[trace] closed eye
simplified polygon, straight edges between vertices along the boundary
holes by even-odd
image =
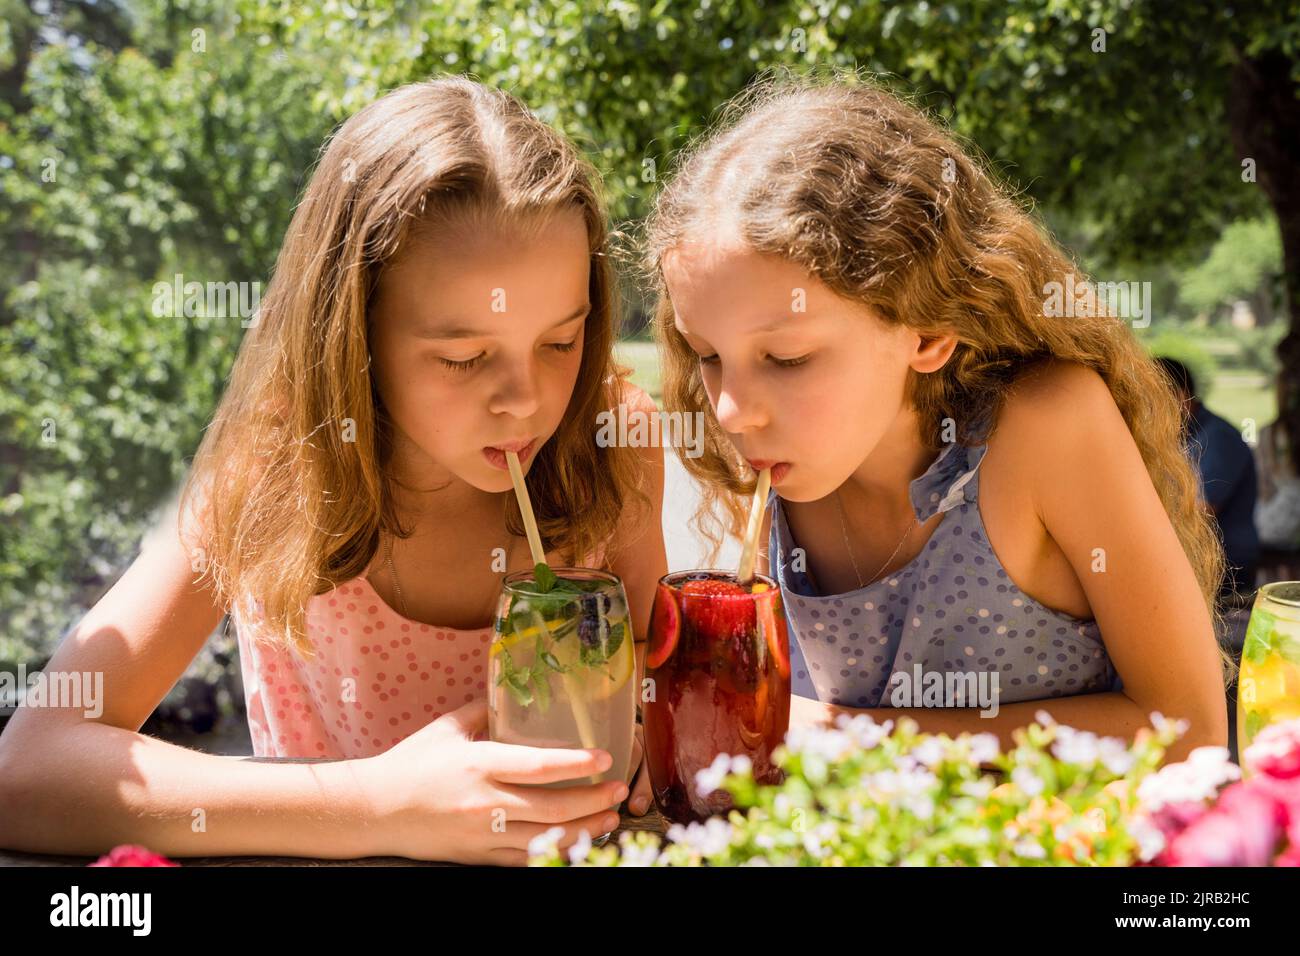
[[[798,357],[786,359],[770,355],[768,357],[775,365],[781,368],[791,368],[800,366],[807,362],[811,357],[811,353],[806,355]],[[699,363],[703,365],[708,365],[715,364],[718,360],[718,356],[714,354],[712,355],[700,355],[698,358]]]
[[[457,371],[468,371],[480,364],[486,356],[486,352],[481,354],[470,359],[461,361],[447,359],[439,356],[439,360],[445,367]]]
[[[786,368],[790,368],[799,366],[807,362],[811,358],[811,353],[806,355],[789,359],[785,359],[774,356],[768,356],[777,367]]]

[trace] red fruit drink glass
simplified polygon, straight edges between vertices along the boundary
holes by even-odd
[[[738,585],[733,571],[701,570],[670,573],[659,581],[653,608],[645,675],[652,681],[653,699],[644,702],[643,717],[647,759],[654,795],[664,818],[683,824],[729,811],[732,797],[726,790],[697,793],[695,773],[711,766],[718,754],[749,757],[757,783],[778,784],[783,776],[770,758],[788,730],[790,702],[789,644],[780,591],[773,580],[757,573],[749,586]]]

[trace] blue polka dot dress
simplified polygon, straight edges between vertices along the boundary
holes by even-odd
[[[940,511],[947,513],[914,561],[880,580],[846,594],[818,595],[793,550],[797,548],[774,490],[769,501],[772,517],[769,553],[773,576],[781,587],[791,634],[792,693],[849,707],[891,707],[895,689],[929,671],[966,675],[986,674],[985,683],[996,688],[999,704],[1111,690],[1120,686],[1094,620],[1083,620],[1048,608],[1029,597],[1012,582],[988,542],[977,503],[979,466],[988,446],[951,444],[946,447],[925,473],[910,483],[910,497],[918,520],[924,522]]]

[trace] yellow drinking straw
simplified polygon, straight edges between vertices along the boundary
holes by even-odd
[[[534,564],[546,564],[545,556],[526,484],[516,452],[508,450],[505,453],[512,482],[525,526],[528,541]],[[583,745],[589,749],[598,749],[592,722],[579,688],[567,669],[560,674]],[[535,626],[552,637],[552,647],[556,646],[550,631],[540,613],[533,609],[532,614]],[[591,775],[592,783],[600,783],[599,775]]]
[[[761,528],[770,486],[771,468],[765,468],[760,471],[751,505],[748,524],[743,545],[739,567],[737,573],[737,581],[741,586],[750,584],[753,578],[757,549],[759,532]]]

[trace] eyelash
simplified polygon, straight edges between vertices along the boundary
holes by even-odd
[[[809,361],[812,355],[807,355],[794,359],[781,359],[774,356],[769,356],[775,365],[781,368],[792,368],[800,366]],[[717,359],[716,355],[700,356],[698,359],[700,364],[713,364]]]
[[[439,361],[446,367],[455,371],[468,371],[475,367],[483,361],[486,355],[480,355],[472,359],[463,361],[451,360],[439,357]]]
[[[439,356],[439,361],[446,367],[454,371],[470,371],[484,360],[486,354],[482,354],[474,358],[463,361],[450,360]],[[577,338],[567,343],[555,343],[549,346],[559,352],[564,353],[572,352],[577,346]]]

